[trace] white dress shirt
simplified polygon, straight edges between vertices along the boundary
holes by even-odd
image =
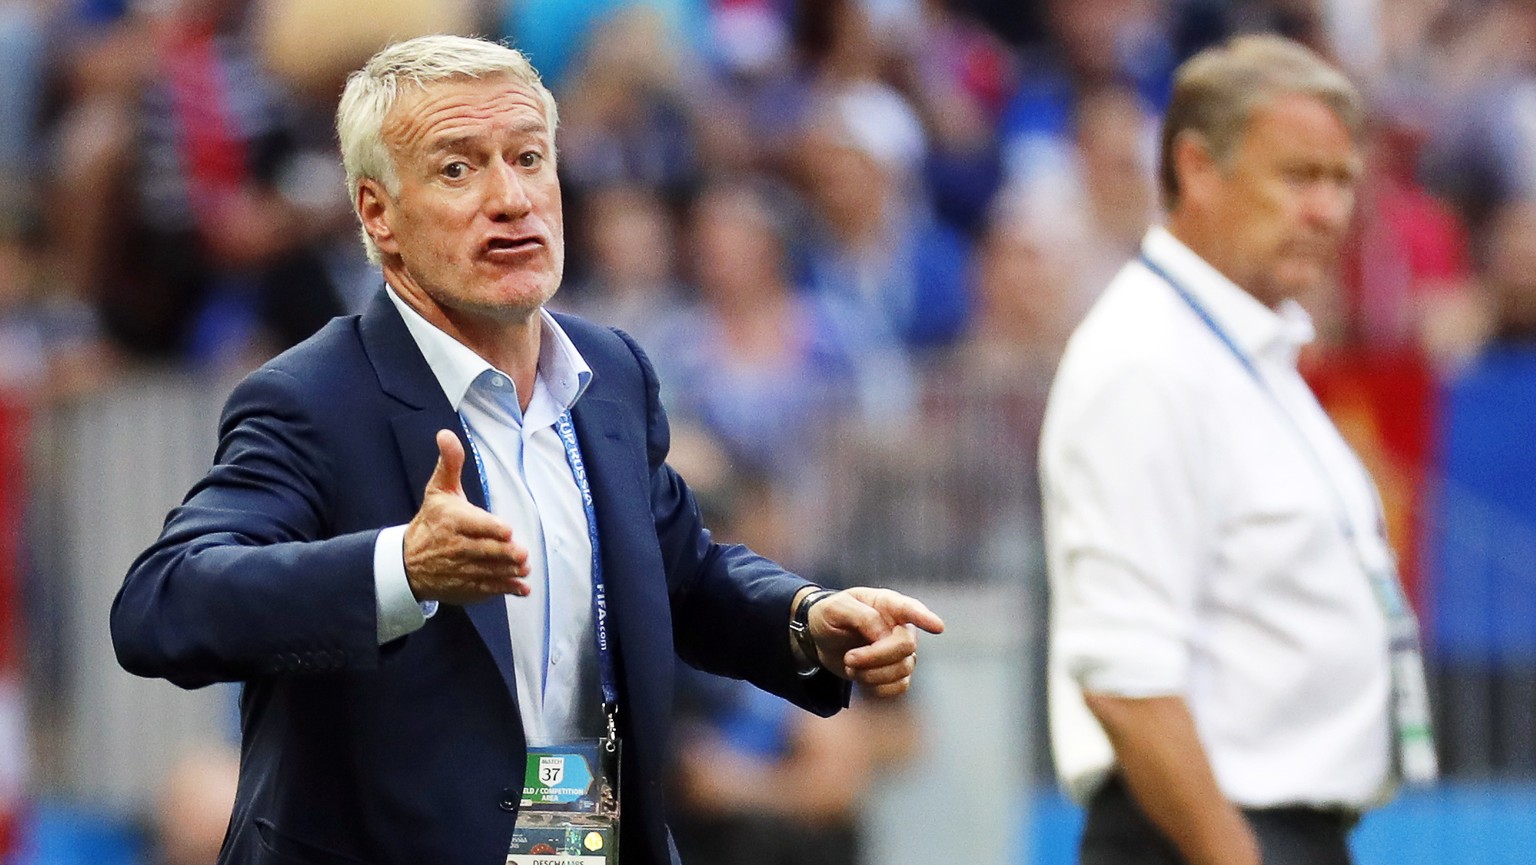
[[[537,376],[526,413],[522,412],[512,378],[421,317],[388,288],[392,300],[450,402],[466,424],[473,446],[466,459],[480,459],[490,512],[511,525],[514,539],[528,549],[530,595],[505,597],[523,729],[529,745],[537,746],[600,734],[600,700],[592,606],[592,549],[585,508],[554,423],[578,400],[592,377],[590,369],[553,317],[544,310]],[[417,604],[406,579],[403,554],[404,525],[383,530],[374,549],[381,644],[421,627],[436,604]]]
[[[1375,487],[1296,371],[1296,350],[1313,336],[1309,318],[1292,302],[1272,311],[1220,274],[1164,229],[1154,228],[1144,240],[1144,253],[1182,285],[1256,365],[1264,387],[1169,285],[1137,260],[1125,265],[1075,333],[1064,355],[1051,393],[1042,435],[1041,466],[1051,592],[1050,669],[1052,738],[1058,770],[1069,791],[1085,800],[1114,763],[1110,744],[1082,699],[1082,690],[1134,697],[1177,695],[1186,699],[1221,790],[1239,806],[1318,805],[1366,806],[1382,795],[1389,768],[1389,677],[1387,624],[1361,560],[1391,555],[1380,533]]]

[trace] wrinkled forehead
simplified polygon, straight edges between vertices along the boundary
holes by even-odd
[[[551,133],[544,99],[535,87],[508,74],[493,74],[478,77],[460,76],[419,84],[405,85],[383,122],[381,132],[386,144],[395,152],[409,152],[432,146],[440,139],[465,136],[489,130],[530,135],[547,135]]]

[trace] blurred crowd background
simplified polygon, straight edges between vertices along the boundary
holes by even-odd
[[[1333,58],[1362,87],[1371,108],[1357,220],[1336,284],[1305,301],[1321,336],[1303,359],[1310,382],[1379,479],[1406,582],[1425,626],[1449,790],[1509,790],[1536,781],[1536,454],[1526,438],[1536,419],[1536,1],[1497,0],[0,0],[0,861],[210,864],[232,794],[233,697],[226,690],[186,696],[117,671],[106,638],[106,607],[128,563],[211,456],[217,408],[235,377],[366,300],[381,284],[360,246],[330,126],[342,78],[388,39],[446,31],[496,36],[528,53],[560,101],[559,164],[566,204],[567,276],[553,305],[628,330],[653,356],[675,428],[675,460],[723,538],[745,541],[822,582],[901,585],[945,614],[952,633],[924,645],[926,678],[907,702],[812,722],[722,680],[690,678],[675,786],[679,841],[691,863],[1047,862],[1072,813],[1053,798],[1039,681],[1045,608],[1034,449],[1045,396],[1066,335],[1158,216],[1153,149],[1173,67],[1196,50],[1237,31],[1280,31]]]

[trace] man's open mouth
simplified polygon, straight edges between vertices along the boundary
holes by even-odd
[[[543,245],[542,239],[536,236],[517,237],[519,238],[501,237],[491,238],[485,243],[484,248],[487,253],[516,252],[524,252],[536,249]]]

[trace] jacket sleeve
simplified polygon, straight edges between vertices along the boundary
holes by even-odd
[[[288,672],[321,672],[378,665],[372,559],[377,530],[331,536],[327,503],[335,499],[333,471],[313,418],[303,409],[298,380],[282,370],[263,368],[243,381],[228,400],[220,425],[220,440],[213,467],[168,517],[159,539],[134,562],[113,604],[109,623],[119,664],[136,675],[164,678],[184,688]]]
[[[811,678],[799,677],[790,647],[788,627],[793,596],[809,582],[741,545],[714,544],[686,482],[665,462],[670,444],[669,426],[659,396],[659,382],[649,359],[632,338],[620,333],[640,364],[646,395],[647,451],[651,507],[669,586],[675,643],[679,656],[693,667],[715,674],[742,679],[818,714],[831,715],[848,704],[852,686],[824,670]]]

